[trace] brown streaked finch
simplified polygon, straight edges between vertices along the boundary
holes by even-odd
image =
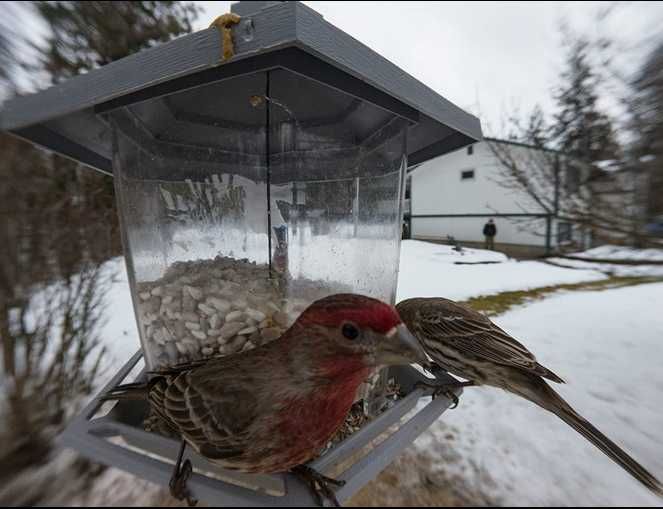
[[[418,340],[434,363],[445,370],[468,381],[450,385],[458,386],[485,385],[497,387],[522,397],[553,413],[578,432],[650,490],[663,497],[663,484],[622,449],[581,416],[548,385],[544,379],[557,383],[564,383],[562,379],[540,364],[530,351],[481,313],[444,298],[413,298],[398,303],[397,309],[403,321]],[[451,387],[447,384],[438,386],[438,392],[448,392]]]
[[[179,465],[185,442],[203,456],[225,468],[251,473],[271,473],[293,471],[303,476],[313,490],[317,500],[321,502],[320,492],[337,504],[333,491],[327,485],[333,481],[302,465],[317,455],[343,423],[354,401],[357,389],[376,367],[428,361],[417,340],[408,332],[394,308],[378,300],[354,294],[337,294],[317,301],[310,305],[281,337],[260,347],[238,354],[177,366],[153,373],[148,382],[119,386],[101,398],[108,400],[121,399],[147,399],[154,412],[184,441],[170,490],[176,497],[190,499],[185,483],[192,470],[189,460],[181,469]]]

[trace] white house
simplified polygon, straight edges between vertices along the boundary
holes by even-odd
[[[587,242],[581,232],[573,231],[570,224],[559,221],[551,212],[540,205],[527,193],[519,189],[507,189],[498,182],[504,182],[500,161],[485,140],[427,162],[412,170],[409,176],[409,194],[408,199],[410,237],[418,239],[447,240],[449,236],[465,244],[484,244],[483,226],[491,217],[496,224],[498,232],[495,241],[498,249],[531,254],[538,254],[571,242],[584,246]],[[508,141],[490,139],[490,143],[505,144],[513,157],[529,163],[545,156],[547,164],[554,159],[555,153],[545,152],[531,146]],[[572,169],[561,162],[560,176],[557,183],[542,191],[550,194],[563,192],[564,186],[573,185]]]

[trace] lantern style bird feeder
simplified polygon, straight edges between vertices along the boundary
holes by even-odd
[[[8,101],[0,117],[1,129],[114,176],[130,283],[142,348],[113,379],[109,387],[126,379],[142,357],[148,369],[248,350],[277,338],[309,303],[332,293],[355,292],[394,303],[398,269],[404,183],[407,168],[481,139],[479,122],[299,2],[240,2],[213,27],[133,55],[33,95]],[[369,422],[328,448],[311,466],[348,482],[336,492],[342,502],[373,477],[450,405],[442,396],[424,406],[416,404],[425,391],[413,388],[420,372],[406,366],[367,382],[361,393]],[[64,432],[63,441],[89,457],[165,484],[178,449],[178,440],[144,429],[146,406],[138,402],[119,402],[107,414],[99,416],[101,403],[95,400]],[[195,472],[188,484],[193,495],[210,503],[249,505],[301,505],[313,502],[306,488],[290,476],[253,476],[224,472],[191,451]],[[401,399],[384,399],[386,379],[400,387]],[[401,34],[396,43],[408,43]]]

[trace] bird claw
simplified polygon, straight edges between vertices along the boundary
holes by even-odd
[[[187,482],[193,472],[192,465],[189,459],[185,460],[180,467],[181,454],[169,483],[170,494],[176,499],[181,501],[185,499],[190,507],[197,505],[198,501],[192,497],[190,492],[187,486]]]
[[[312,468],[304,465],[301,465],[292,469],[291,472],[296,475],[304,482],[308,485],[318,506],[323,507],[324,503],[323,497],[328,500],[336,507],[340,507],[340,504],[336,496],[335,491],[331,489],[329,485],[340,487],[345,485],[347,481],[334,479],[321,474]]]
[[[458,407],[459,403],[459,398],[453,391],[456,389],[473,385],[473,382],[458,382],[437,384],[419,381],[414,384],[414,388],[432,389],[432,398],[434,399],[438,396],[443,395],[453,402],[449,409],[454,409]]]

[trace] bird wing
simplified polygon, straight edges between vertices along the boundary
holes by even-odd
[[[257,415],[257,398],[251,390],[250,371],[237,360],[237,356],[220,358],[203,364],[194,363],[189,370],[180,365],[176,369],[170,368],[156,375],[163,379],[151,387],[149,397],[153,409],[205,456],[212,459],[227,459],[241,455],[247,447],[249,440],[249,430]]]
[[[435,350],[437,344],[442,343],[469,357],[520,369],[563,384],[563,380],[546,368],[540,365],[534,355],[524,346],[482,314],[446,299],[434,298],[432,299],[410,299],[401,303],[397,307],[406,326],[423,341],[425,348],[430,352]]]

